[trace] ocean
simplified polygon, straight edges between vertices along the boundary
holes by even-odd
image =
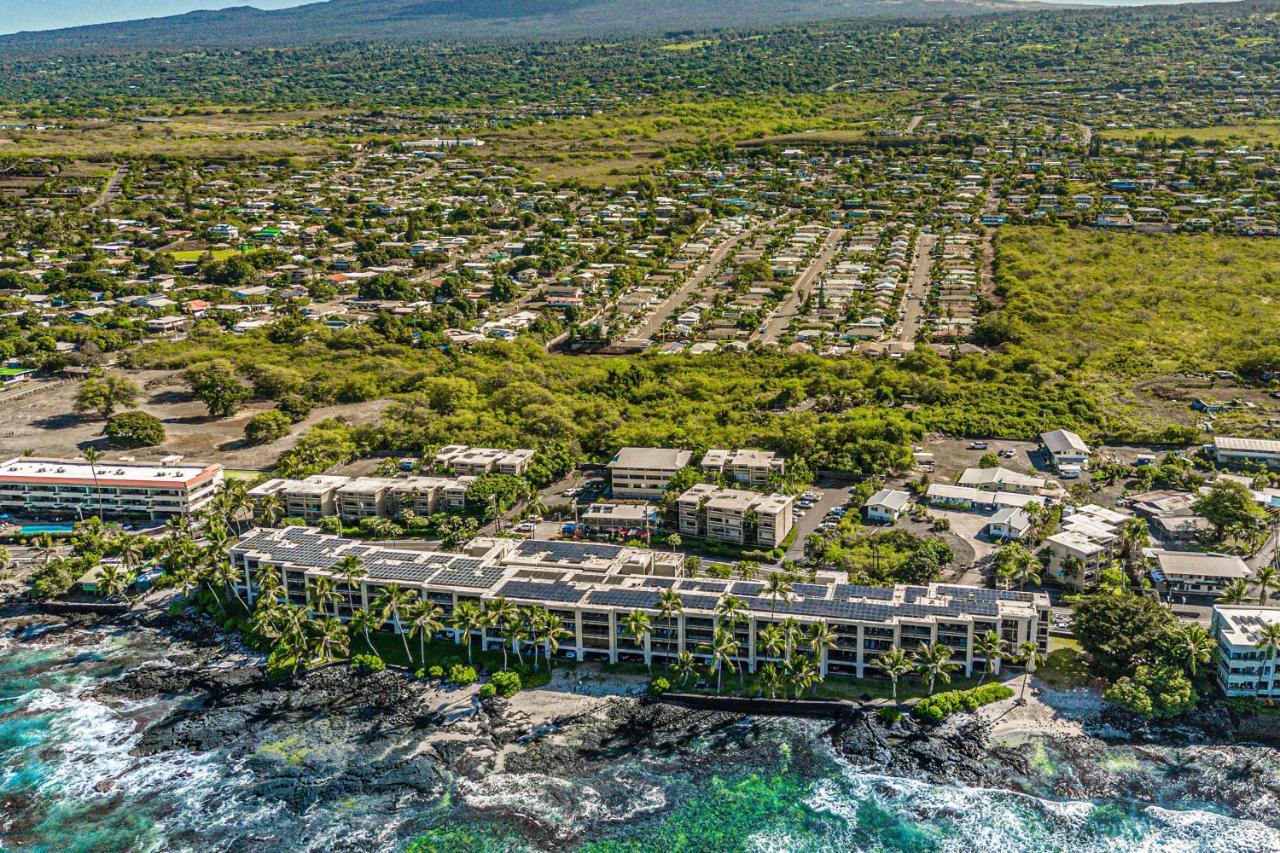
[[[250,750],[140,750],[141,732],[182,698],[124,701],[94,697],[95,687],[140,663],[166,656],[169,647],[145,635],[106,632],[35,645],[0,639],[0,847],[7,851],[352,850],[827,851],[1280,851],[1280,831],[1261,823],[1232,816],[1213,804],[1054,799],[890,777],[850,766],[823,741],[821,724],[797,720],[774,723],[746,738],[733,756],[709,756],[708,772],[696,773],[643,749],[621,761],[552,775],[534,772],[495,773],[478,779],[452,778],[438,795],[427,797],[406,788],[342,784],[370,746],[326,738],[322,720],[304,734],[282,729]],[[279,783],[305,766],[322,781],[323,797]]]

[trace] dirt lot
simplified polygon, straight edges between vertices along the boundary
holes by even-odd
[[[139,409],[159,418],[165,425],[167,440],[159,447],[126,451],[138,459],[153,459],[170,454],[180,454],[192,461],[221,463],[229,468],[262,469],[270,467],[281,453],[291,448],[306,428],[325,418],[337,417],[358,425],[375,421],[389,401],[381,401],[316,409],[303,423],[296,425],[289,435],[272,444],[254,447],[243,445],[244,426],[253,415],[272,407],[266,402],[255,402],[228,419],[210,419],[203,404],[191,398],[176,371],[135,371],[128,376],[143,387]],[[77,384],[69,381],[48,383],[12,402],[0,400],[0,409],[4,414],[0,429],[0,459],[31,452],[43,456],[75,456],[92,444],[114,453],[101,436],[102,422],[94,418],[84,419],[72,413]]]

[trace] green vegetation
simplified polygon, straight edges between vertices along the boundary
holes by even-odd
[[[123,448],[133,448],[155,446],[163,443],[166,435],[163,423],[157,418],[142,411],[132,411],[113,415],[106,423],[103,432],[115,446]]]
[[[912,716],[925,722],[937,724],[951,715],[961,710],[973,711],[985,705],[1014,697],[1013,690],[1001,684],[990,683],[968,690],[955,690],[942,692],[922,699],[912,707]]]

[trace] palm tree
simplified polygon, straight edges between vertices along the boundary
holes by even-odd
[[[671,666],[672,660],[671,651],[675,644],[674,629],[674,619],[683,614],[683,605],[678,593],[672,588],[662,590],[659,596],[657,611],[660,617],[665,618],[667,622],[666,646],[667,656],[667,668]]]
[[[1033,641],[1025,641],[1017,646],[1016,659],[1023,663],[1026,670],[1026,675],[1020,691],[1019,702],[1024,701],[1026,687],[1034,676],[1036,669],[1044,660],[1040,653],[1038,645]]]
[[[47,533],[40,533],[33,538],[32,545],[42,555],[42,566],[47,567],[55,551],[55,547],[51,535]]]
[[[822,662],[825,657],[825,653],[836,646],[837,637],[835,632],[825,623],[819,622],[812,625],[808,636],[809,647],[811,648],[820,673],[822,669]]]
[[[487,622],[486,613],[478,602],[470,601],[464,601],[457,604],[450,622],[453,628],[460,633],[465,642],[468,664],[472,662],[471,648],[473,632],[483,629]]]
[[[726,595],[716,604],[715,615],[718,620],[732,628],[745,617],[747,610],[745,603],[740,599],[732,595]]]
[[[507,646],[510,636],[511,627],[519,620],[518,608],[499,595],[498,598],[488,603],[485,610],[485,622],[486,626],[497,630],[501,638],[501,648],[503,656],[503,670],[507,669]]]
[[[543,627],[543,635],[544,650],[550,672],[553,667],[553,658],[559,647],[559,640],[572,634],[564,627],[561,617],[554,613],[547,613]]]
[[[379,655],[376,647],[372,644],[370,632],[378,630],[386,620],[371,609],[359,608],[354,610],[350,622],[350,630],[361,632],[368,647],[375,655]]]
[[[356,606],[354,598],[360,580],[368,574],[362,566],[360,558],[354,555],[344,555],[332,569],[341,579],[344,585],[348,606],[354,610]]]
[[[647,668],[651,675],[652,671],[650,650],[644,644],[645,637],[649,634],[651,626],[650,617],[644,610],[635,609],[626,618],[626,630],[632,637],[637,645],[642,649]]]
[[[398,585],[392,584],[382,589],[374,604],[374,608],[382,614],[384,621],[389,614],[396,632],[400,635],[407,660],[412,663],[412,659],[401,619],[401,611],[416,598],[416,593],[405,590]]]
[[[1135,561],[1149,542],[1149,527],[1144,519],[1137,517],[1132,517],[1125,521],[1121,529],[1121,536],[1124,553],[1131,564]]]
[[[1230,582],[1224,587],[1219,601],[1224,604],[1242,604],[1250,600],[1248,587],[1246,582],[1242,579],[1235,579]]]
[[[308,591],[309,603],[313,604],[313,611],[323,614],[327,605],[331,603],[335,606],[333,616],[338,616],[337,606],[338,594],[334,582],[328,577],[321,576],[314,579]]]
[[[767,662],[761,666],[759,673],[759,683],[761,694],[767,690],[771,699],[776,699],[777,689],[781,686],[782,680],[781,674],[776,664],[772,662]]]
[[[1192,623],[1183,626],[1181,630],[1177,632],[1175,650],[1177,655],[1182,658],[1187,667],[1190,678],[1195,679],[1199,664],[1207,664],[1212,658],[1216,644],[1209,632],[1200,625]]]
[[[920,673],[928,678],[928,696],[933,694],[937,678],[941,679],[945,685],[951,682],[951,672],[959,669],[959,665],[952,662],[953,650],[944,643],[938,642],[923,647],[916,652],[915,659],[917,668]]]
[[[696,660],[692,654],[686,651],[680,651],[677,655],[674,665],[674,673],[681,677],[681,685],[684,686],[690,677],[696,674],[698,670],[698,665]]]
[[[999,662],[1003,659],[1007,644],[995,631],[990,631],[976,640],[974,646],[974,653],[985,658],[985,665],[984,670],[979,680],[979,686],[987,675],[994,675]]]
[[[715,627],[711,644],[703,644],[699,647],[710,654],[711,662],[711,670],[716,675],[717,681],[716,694],[720,694],[722,687],[722,678],[724,667],[736,671],[737,667],[734,659],[738,651],[738,645],[732,633],[722,627]]]
[[[279,627],[283,613],[283,606],[280,602],[266,598],[259,598],[255,607],[252,618],[252,625],[255,632],[263,637],[273,640],[279,638]]]
[[[769,624],[759,632],[757,640],[759,646],[765,653],[767,657],[778,658],[782,655],[786,642],[785,634],[780,627],[774,624]]]
[[[142,536],[124,536],[120,541],[118,547],[118,553],[126,569],[130,572],[140,563],[145,552],[145,542]]]
[[[310,656],[312,662],[326,663],[349,656],[349,635],[347,626],[337,618],[327,616],[317,621],[309,623],[313,635],[314,651]]]
[[[1254,579],[1259,595],[1259,605],[1263,607],[1267,605],[1270,590],[1280,585],[1280,573],[1274,565],[1266,565],[1259,568]]]
[[[283,503],[278,495],[272,494],[268,494],[259,499],[257,506],[258,513],[262,518],[266,520],[266,526],[270,527],[274,527],[276,523],[283,514],[284,510]]]
[[[784,671],[784,678],[794,691],[794,698],[798,700],[803,690],[811,685],[816,685],[821,679],[817,667],[812,658],[806,655],[797,655],[785,664]]]
[[[409,637],[418,636],[420,647],[420,662],[425,665],[425,642],[426,636],[433,636],[444,627],[441,619],[443,612],[440,606],[434,602],[422,601],[408,610],[407,615],[409,619]]]
[[[904,675],[908,674],[914,670],[914,666],[902,649],[895,645],[891,645],[889,649],[877,657],[874,662],[875,666],[882,670],[891,679],[892,697],[896,704],[898,700],[897,688],[899,679]]]
[[[1273,692],[1275,677],[1275,662],[1277,653],[1280,649],[1280,623],[1269,623],[1260,627],[1258,634],[1258,639],[1255,643],[1255,648],[1266,652],[1268,664],[1268,681],[1267,690],[1268,696]]]
[[[994,557],[994,564],[997,577],[1009,580],[1017,580],[1021,590],[1028,581],[1039,585],[1039,561],[1019,543],[1014,542],[1005,544],[998,549]]]
[[[764,594],[772,599],[771,616],[771,621],[774,621],[778,600],[790,601],[793,591],[792,582],[780,573],[774,572],[767,578],[763,590]]]
[[[127,585],[127,576],[121,569],[120,565],[113,563],[107,563],[102,566],[97,585],[98,592],[105,598],[110,598],[123,592]]]
[[[96,463],[100,457],[96,447],[91,446],[86,448],[83,454],[90,468],[96,494],[97,514],[101,518],[103,504],[100,484],[96,472]]]
[[[539,640],[545,627],[547,618],[549,614],[545,607],[538,605],[533,605],[526,610],[527,631],[532,647],[534,671],[538,671],[538,656],[540,645]]]
[[[786,662],[790,661],[793,648],[802,641],[804,634],[799,622],[791,617],[787,617],[781,624],[781,628],[784,638],[784,658]]]

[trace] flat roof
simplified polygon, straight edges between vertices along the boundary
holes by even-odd
[[[688,465],[693,456],[692,451],[680,449],[627,447],[619,450],[608,464],[607,468],[666,470],[676,471]]]
[[[221,464],[199,465],[155,465],[100,459],[91,466],[87,461],[20,457],[0,463],[0,482],[16,483],[152,487],[179,486],[190,487],[223,471]]]
[[[1255,646],[1261,637],[1261,629],[1268,624],[1280,624],[1280,607],[1264,607],[1245,605],[1215,605],[1213,611],[1216,617],[1215,623],[1223,639],[1232,646]]]

